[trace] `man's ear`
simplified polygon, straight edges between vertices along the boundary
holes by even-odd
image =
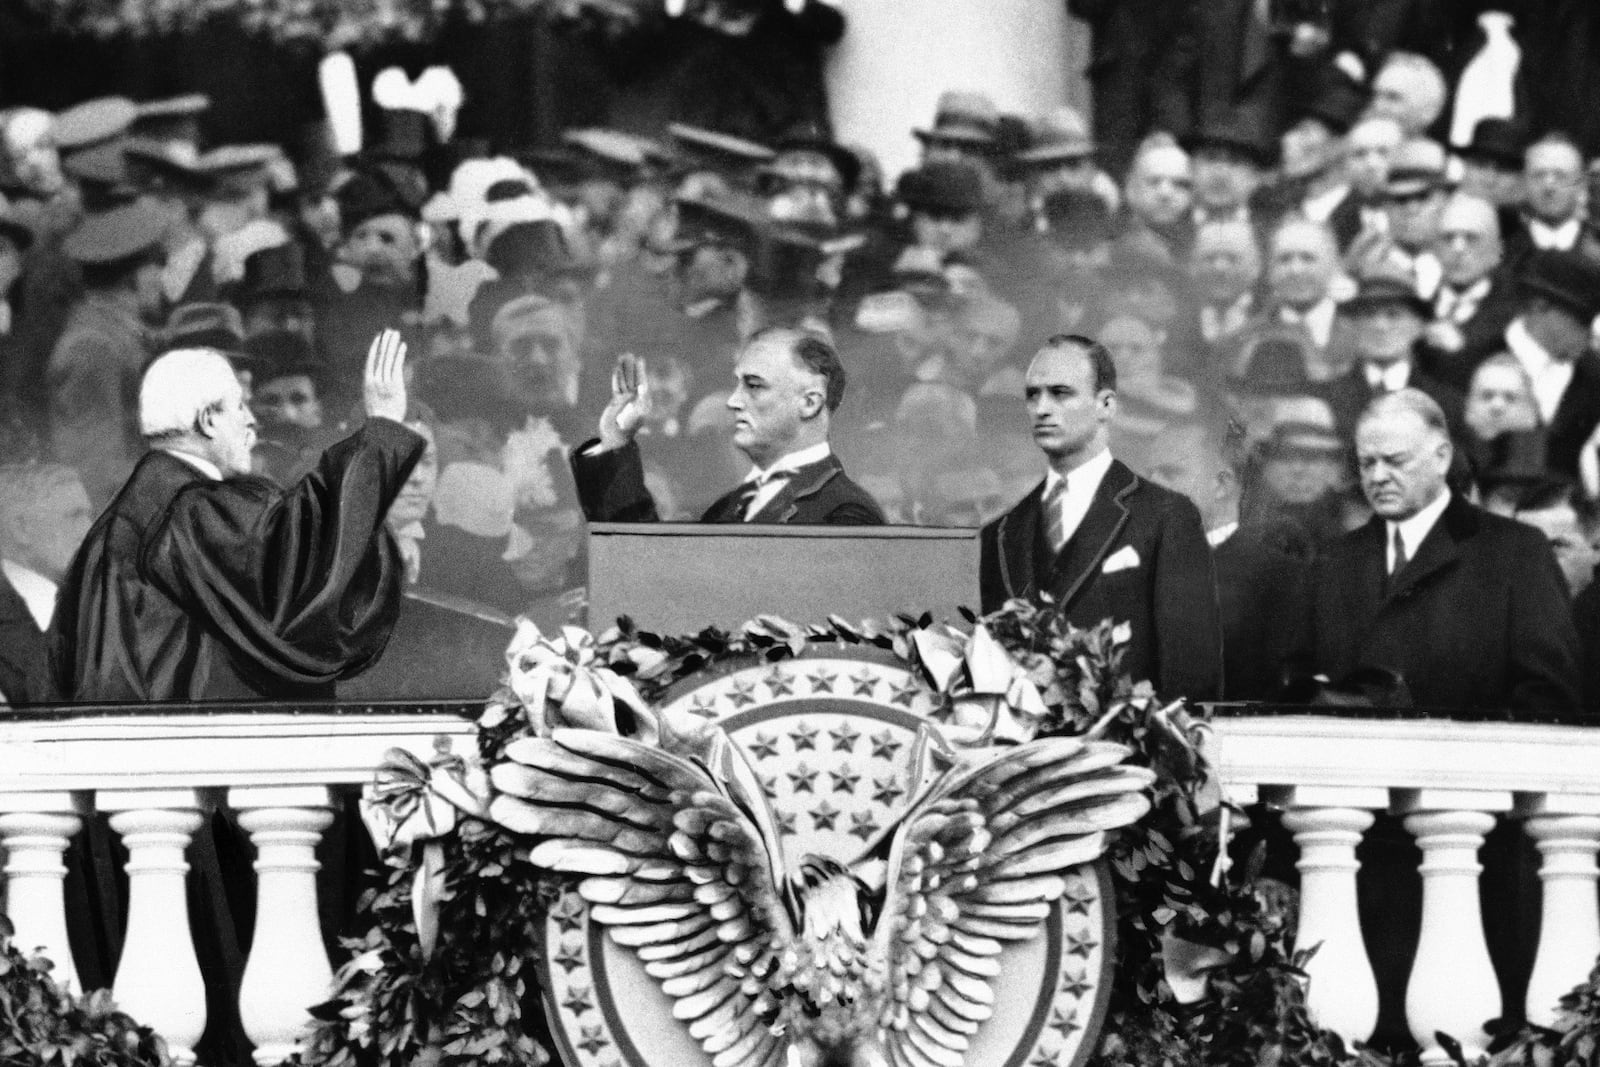
[[[1118,398],[1114,389],[1101,389],[1096,396],[1096,404],[1097,412],[1103,421],[1108,421],[1115,416],[1118,406]]]
[[[824,389],[820,387],[809,387],[804,390],[801,398],[802,402],[801,415],[803,419],[810,420],[818,417],[825,408],[826,400],[826,394]]]
[[[201,436],[211,440],[215,435],[215,423],[219,413],[217,406],[208,404],[200,410],[196,417],[194,426],[197,433]]]

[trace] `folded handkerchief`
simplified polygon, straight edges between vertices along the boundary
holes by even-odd
[[[1106,558],[1102,566],[1102,573],[1107,574],[1139,566],[1141,561],[1137,551],[1130,545],[1126,545]]]

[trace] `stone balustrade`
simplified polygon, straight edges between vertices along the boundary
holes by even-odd
[[[122,1006],[166,1035],[179,1062],[189,1063],[206,1020],[205,979],[196,961],[186,905],[187,848],[206,811],[225,804],[254,847],[257,900],[254,935],[240,993],[239,1010],[259,1064],[278,1064],[291,1054],[308,1021],[305,1008],[326,998],[331,971],[318,921],[314,851],[333,818],[333,789],[365,783],[386,749],[399,746],[427,758],[439,734],[452,736],[459,751],[471,745],[471,724],[448,708],[28,718],[0,721],[0,841],[5,847],[5,902],[24,946],[45,948],[66,980],[75,982],[64,910],[64,853],[87,819],[105,816],[128,851],[129,911],[114,993]],[[1500,1012],[1500,990],[1485,944],[1478,884],[1480,845],[1499,819],[1517,821],[1540,853],[1544,919],[1526,1005],[1531,1020],[1548,1023],[1560,994],[1585,977],[1600,952],[1596,854],[1600,849],[1600,731],[1552,726],[1229,715],[1216,721],[1217,755],[1225,786],[1236,804],[1262,802],[1279,809],[1300,851],[1300,944],[1321,946],[1308,965],[1310,1005],[1320,1022],[1354,1040],[1368,1037],[1378,1015],[1377,988],[1356,902],[1357,849],[1379,812],[1399,817],[1422,852],[1422,929],[1405,1002],[1408,1022],[1429,1063],[1444,1061],[1433,1032],[1451,1033],[1472,1054],[1484,1042],[1479,1026]]]

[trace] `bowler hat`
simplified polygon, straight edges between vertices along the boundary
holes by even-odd
[[[1067,248],[1094,248],[1111,241],[1115,238],[1115,227],[1109,207],[1098,194],[1083,189],[1067,188],[1049,193],[1044,200],[1041,214],[1048,236],[1056,243]]]
[[[61,112],[56,116],[54,138],[57,148],[64,153],[74,152],[107,142],[125,133],[136,118],[138,110],[133,101],[124,97],[114,96],[85,101]]]
[[[1508,170],[1516,170],[1522,168],[1525,139],[1522,131],[1516,123],[1508,119],[1491,117],[1480,120],[1474,127],[1468,144],[1458,150],[1463,159],[1486,162]]]
[[[245,258],[242,276],[233,298],[241,305],[260,299],[293,299],[307,297],[308,289],[303,249],[293,241],[260,249]]]
[[[995,144],[1000,124],[1000,113],[992,98],[984,93],[975,91],[951,90],[941,94],[937,103],[934,123],[931,129],[913,131],[915,136],[925,143],[932,141],[957,142],[980,148],[991,148]]]
[[[358,172],[338,188],[334,195],[339,207],[341,224],[347,234],[363,223],[375,217],[392,214],[413,218],[419,217],[420,205],[414,205],[390,178],[387,172],[375,168]]]
[[[1527,295],[1540,297],[1567,310],[1586,325],[1600,314],[1600,264],[1583,252],[1540,250],[1530,255],[1525,264],[1520,279],[1523,290]]]
[[[959,162],[941,160],[904,173],[897,184],[896,197],[913,211],[959,215],[977,214],[983,207],[983,191],[981,175],[973,166]]]
[[[1033,166],[1051,166],[1065,161],[1082,159],[1094,156],[1096,147],[1089,133],[1088,125],[1079,111],[1069,106],[1062,106],[1042,116],[1031,131],[1031,143],[1026,149],[1015,153],[1015,159],[1020,163]]]
[[[1356,277],[1357,293],[1342,305],[1342,310],[1349,314],[1360,314],[1375,306],[1399,304],[1407,307],[1424,320],[1431,319],[1432,307],[1418,293],[1414,270],[1389,256],[1363,266]]]
[[[1207,121],[1194,133],[1183,139],[1183,146],[1193,154],[1208,149],[1221,151],[1247,160],[1262,168],[1270,168],[1276,164],[1280,148],[1278,140],[1265,131],[1257,124],[1234,118]]]
[[[140,199],[118,207],[87,215],[63,241],[63,250],[74,261],[85,264],[108,264],[130,259],[160,247],[168,226],[168,217],[146,200]]]

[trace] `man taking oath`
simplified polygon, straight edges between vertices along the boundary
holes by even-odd
[[[1035,441],[1049,464],[1044,480],[1007,513],[985,527],[981,532],[980,585],[984,612],[994,611],[1010,599],[1050,597],[1076,626],[1090,627],[1107,618],[1130,624],[1131,634],[1125,664],[1133,680],[1150,680],[1160,696],[1212,700],[1219,692],[1222,656],[1219,615],[1211,553],[1196,506],[1184,496],[1141,478],[1109,452],[1108,433],[1117,410],[1116,367],[1106,347],[1084,336],[1059,335],[1049,338],[1030,364],[1025,377],[1026,404]]]
[[[709,523],[757,522],[814,525],[879,525],[885,521],[877,502],[845,474],[829,443],[831,419],[844,395],[845,371],[833,346],[816,333],[786,328],[770,328],[757,332],[745,345],[734,368],[735,387],[726,404],[733,416],[733,444],[754,464],[745,481],[712,503],[699,521]],[[650,407],[644,361],[624,353],[613,372],[612,397],[600,420],[599,437],[574,450],[572,464],[581,503],[589,521],[656,522],[657,508],[646,487],[639,449],[634,438]]]
[[[202,348],[174,350],[154,360],[143,376],[139,398],[140,429],[150,449],[87,535],[62,584],[55,626],[54,666],[65,700],[113,702],[331,698],[336,680],[361,672],[381,655],[399,610],[404,570],[383,519],[424,449],[424,439],[405,427],[404,345],[396,331],[385,331],[372,342],[362,383],[366,422],[356,433],[329,448],[313,471],[286,490],[250,472],[256,424],[233,369],[221,352]]]

